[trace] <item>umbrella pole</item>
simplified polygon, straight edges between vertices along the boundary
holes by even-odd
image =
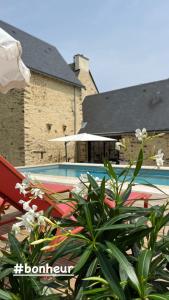
[[[67,142],[63,143],[65,144],[65,154],[66,162],[68,162],[67,151]]]

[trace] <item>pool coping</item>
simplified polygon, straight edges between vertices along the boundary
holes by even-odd
[[[66,165],[85,166],[102,167],[104,167],[104,164],[87,163],[81,163],[59,162],[61,163],[56,162],[55,163],[41,164],[33,165],[19,166],[15,167],[18,169],[19,168],[25,169],[23,168],[31,168],[42,167],[49,166],[62,165]],[[165,166],[158,168],[154,165],[155,166],[142,166],[141,170],[142,169],[159,170],[169,170],[169,167],[165,167]],[[111,164],[112,166],[118,168],[116,167],[122,168],[129,167],[129,165],[127,164]],[[135,169],[136,165],[134,165],[130,167]]]

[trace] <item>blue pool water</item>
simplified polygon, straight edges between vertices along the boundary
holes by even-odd
[[[108,176],[104,168],[100,166],[96,166],[68,165],[60,164],[62,165],[43,166],[39,167],[23,168],[19,168],[20,171],[24,173],[29,173],[40,174],[58,176],[78,177],[82,174],[86,174],[86,172],[88,172],[95,177],[103,178],[104,176],[108,179]],[[146,169],[142,169],[139,174],[136,181],[138,183],[144,183],[147,181],[152,184],[159,185],[165,185],[169,186],[169,170],[163,170],[155,169],[157,170]],[[119,167],[115,167],[116,173],[119,174],[122,170],[123,169]],[[131,172],[130,174],[127,179],[130,179],[131,175]]]

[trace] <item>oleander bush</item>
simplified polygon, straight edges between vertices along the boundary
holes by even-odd
[[[136,163],[132,162],[118,174],[109,162],[105,162],[105,168],[108,176],[100,180],[93,178],[89,173],[81,178],[81,183],[72,193],[72,198],[63,200],[69,205],[74,204],[74,211],[68,216],[59,220],[43,217],[42,214],[36,215],[36,208],[32,211],[27,207],[28,211],[27,220],[33,220],[34,224],[25,223],[25,217],[21,222],[21,226],[25,225],[31,232],[23,242],[19,242],[13,233],[9,235],[10,251],[4,251],[1,259],[0,288],[0,299],[39,299],[104,300],[164,300],[169,299],[169,234],[167,228],[169,222],[168,195],[164,193],[164,199],[159,203],[159,199],[153,199],[157,205],[151,205],[147,208],[138,205],[137,200],[134,205],[127,201],[132,191],[133,186],[137,184],[137,178],[144,161],[144,145],[149,138],[145,130],[136,132],[138,139],[142,142]],[[48,262],[51,266],[63,258],[69,258],[70,262],[74,262],[75,266],[72,272],[72,278],[58,277],[45,281],[40,278],[14,278],[13,273],[14,263],[27,261],[31,265],[40,265]],[[163,154],[160,150],[154,158],[159,168],[163,162]],[[57,195],[51,195],[52,199],[61,202]],[[160,189],[146,182],[145,185],[155,189]],[[144,203],[142,198],[139,203]],[[14,229],[18,230],[17,224]]]

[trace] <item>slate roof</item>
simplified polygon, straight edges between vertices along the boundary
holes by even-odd
[[[89,96],[86,97],[83,103],[83,121],[88,123],[80,132],[85,132],[93,134],[102,134],[106,135],[110,134],[114,135],[124,133],[132,133],[138,128],[145,128],[149,131],[169,131],[169,79],[159,81],[135,86],[98,94]]]
[[[61,55],[55,47],[15,27],[0,20],[0,27],[16,39],[20,41],[23,49],[22,58],[25,64],[32,70],[42,74],[62,80],[70,84],[77,86],[82,87],[81,83],[76,77],[74,73]]]

